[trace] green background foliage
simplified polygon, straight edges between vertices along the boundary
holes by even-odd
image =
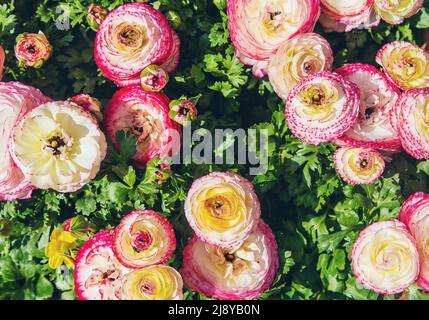
[[[166,92],[170,98],[203,94],[198,106],[199,115],[192,127],[213,130],[217,128],[243,128],[268,129],[270,133],[268,173],[251,178],[261,199],[264,218],[274,230],[279,244],[280,269],[274,284],[260,299],[396,299],[400,296],[380,296],[363,288],[354,278],[350,269],[350,249],[359,231],[370,223],[397,217],[400,205],[407,196],[416,191],[427,191],[429,162],[417,162],[405,154],[395,156],[381,179],[372,186],[346,186],[337,175],[332,163],[333,144],[326,144],[316,147],[301,142],[289,133],[283,116],[284,104],[274,93],[267,79],[258,80],[235,58],[227,27],[225,0],[154,0],[150,4],[164,12],[182,39],[182,55],[180,67],[171,77]],[[50,270],[43,251],[52,229],[76,214],[84,215],[99,230],[114,227],[122,217],[133,209],[153,209],[163,213],[174,225],[179,247],[169,264],[179,269],[181,263],[181,254],[191,234],[183,212],[183,203],[188,189],[193,180],[212,171],[232,170],[246,176],[247,166],[183,165],[173,167],[174,175],[160,187],[151,181],[149,173],[128,167],[129,152],[123,150],[119,154],[111,150],[97,179],[74,194],[61,194],[51,191],[35,191],[32,200],[0,203],[0,299],[74,299],[72,275],[66,270]],[[82,91],[99,98],[105,103],[118,88],[102,76],[92,59],[95,34],[86,23],[86,8],[93,3],[112,9],[128,1],[118,0],[10,0],[2,0],[0,6],[0,41],[7,53],[5,81],[14,80],[38,87],[48,96],[62,100]],[[372,30],[358,30],[344,34],[324,34],[335,51],[335,68],[350,62],[374,63],[375,54],[382,44],[395,40],[406,40],[422,46],[425,42],[425,28],[429,27],[429,2],[422,11],[399,26],[390,26],[384,23]],[[35,32],[44,31],[54,48],[53,57],[40,69],[19,69],[13,51],[16,36],[23,32]],[[54,26],[62,11],[70,12],[71,30],[59,30]],[[406,293],[412,299],[428,298],[413,285]],[[186,299],[208,299],[198,294],[186,291]],[[315,31],[323,33],[318,24]]]

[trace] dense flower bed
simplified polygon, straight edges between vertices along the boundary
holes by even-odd
[[[429,114],[429,33],[429,2],[420,0],[381,1],[281,0],[179,0],[127,1],[91,0],[31,1],[17,0],[0,6],[0,144],[3,148],[0,166],[0,299],[276,299],[427,299],[429,255],[427,245],[428,236]],[[191,121],[193,130],[204,129],[213,132],[218,128],[267,130],[269,134],[267,171],[260,175],[249,175],[250,164],[172,164],[165,159],[188,145],[172,144],[172,136],[185,136]]]

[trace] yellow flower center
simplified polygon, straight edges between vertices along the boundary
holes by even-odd
[[[42,140],[43,144],[43,150],[48,153],[56,157],[66,157],[71,148],[73,144],[73,138],[69,137],[64,133],[59,131],[53,131],[47,138]]]
[[[116,27],[115,33],[113,33],[117,35],[117,41],[118,47],[122,50],[126,48],[133,50],[141,49],[143,47],[147,44],[148,40],[146,33],[146,31],[143,26],[134,24],[126,23],[128,22],[123,22]]]

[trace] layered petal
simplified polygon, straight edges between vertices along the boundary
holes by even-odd
[[[378,15],[385,21],[389,23],[394,25],[402,23],[404,19],[412,16],[419,12],[422,7],[424,3],[424,0],[375,0],[375,10]]]
[[[381,154],[374,149],[360,148],[339,148],[334,155],[334,163],[337,171],[344,181],[350,184],[371,184],[378,180],[381,175],[383,174],[385,166],[385,162]]]
[[[417,159],[429,159],[429,88],[425,89],[419,89],[409,90],[403,93],[396,106],[395,110],[395,114],[398,124],[398,129],[403,148],[412,156]]]
[[[374,0],[321,0],[322,15],[319,21],[327,32],[333,31],[336,32],[348,32],[357,28],[370,28],[378,25],[381,19],[374,13]]]
[[[352,253],[352,265],[353,273],[362,284],[367,288],[381,294],[396,294],[402,292],[407,288],[417,279],[419,272],[419,256],[414,239],[403,223],[397,220],[391,220],[374,223],[363,230],[359,235],[353,246]]]
[[[203,241],[217,246],[229,248],[238,246],[256,229],[261,213],[260,204],[251,182],[236,174],[216,172],[205,176],[195,181],[189,190],[187,198],[185,202],[185,211],[187,219],[190,225],[199,238]]]
[[[276,53],[271,59],[268,65],[267,70],[270,81],[275,91],[282,99],[286,100],[290,92],[296,84],[300,82],[306,76],[322,71],[332,71],[333,52],[328,42],[321,36],[315,33],[306,33],[298,35],[291,39],[286,41],[279,48]]]
[[[148,66],[154,64],[158,65],[168,72],[172,72],[178,64],[180,52],[180,39],[171,28],[162,13],[146,4],[138,3],[129,3],[121,6],[110,12],[100,25],[96,36],[94,52],[95,61],[98,66],[106,77],[122,87],[140,83],[140,73]]]
[[[19,66],[26,67],[31,67],[40,68],[50,57],[52,53],[53,48],[46,37],[43,32],[39,31],[37,34],[33,33],[25,33],[17,37],[17,41],[15,47],[15,55],[18,61]]]
[[[113,230],[106,230],[98,233],[93,236],[81,246],[77,254],[74,273],[75,291],[79,300],[123,300],[123,289],[124,277],[130,270],[125,267],[119,262],[115,256],[112,248],[113,244]]]
[[[169,100],[164,94],[160,93],[147,91],[138,86],[131,86],[120,90],[114,94],[112,98],[108,103],[105,110],[105,127],[108,134],[116,144],[116,133],[123,130],[131,132],[136,136],[137,142],[137,153],[132,160],[140,167],[144,167],[148,161],[156,157],[164,157],[171,156],[174,152],[179,151],[180,147],[181,128],[169,117]]]
[[[25,178],[22,172],[15,163],[11,156],[10,149],[10,140],[15,126],[25,115],[28,112],[39,105],[51,100],[43,95],[40,91],[33,87],[27,86],[18,82],[0,82],[0,155],[0,201],[10,201],[18,199],[25,199],[30,198],[33,188],[29,180]]]
[[[143,210],[139,211],[135,211],[124,217],[115,230],[114,243],[114,250],[117,257],[122,264],[130,268],[136,269],[164,263],[171,257],[176,247],[176,240],[173,228],[169,221],[161,215],[151,210]]]
[[[371,148],[389,151],[399,151],[402,149],[399,135],[393,122],[392,113],[400,94],[399,90],[388,80],[386,76],[373,66],[365,64],[354,63],[346,65],[335,71],[346,79],[356,84],[360,90],[360,110],[357,122],[352,127],[339,141],[349,146]]]
[[[231,37],[236,49],[237,57],[244,63],[254,66],[254,75],[260,77],[267,73],[264,70],[268,61],[276,52],[281,45],[287,40],[298,34],[312,31],[319,16],[320,8],[319,6],[320,0],[232,0],[227,2],[228,24]]]
[[[193,290],[201,293],[207,296],[225,300],[254,299],[258,298],[261,294],[269,288],[273,281],[278,268],[279,262],[277,242],[270,228],[262,221],[260,221],[258,227],[245,241],[241,246],[229,249],[223,249],[203,242],[195,236],[185,248],[183,256],[183,264],[181,272],[186,286]]]
[[[359,90],[356,85],[337,74],[326,72],[321,72],[306,77],[292,90],[286,102],[286,106],[285,115],[289,128],[294,135],[305,142],[315,145],[325,142],[334,140],[344,135],[355,123],[358,117],[360,100],[359,97]]]
[[[183,281],[181,275],[172,267],[161,265],[157,266],[147,267],[142,269],[133,271],[127,274],[125,278],[123,292],[124,299],[133,300],[183,300]]]
[[[417,280],[417,284],[425,291],[429,291],[429,195],[419,192],[409,197],[403,204],[399,216],[400,221],[406,224],[411,233],[415,239],[420,256],[420,265],[421,267],[419,277]]]
[[[376,55],[376,62],[383,67],[384,71],[391,81],[396,84],[400,88],[406,90],[416,88],[424,88],[429,87],[429,53],[425,50],[417,46],[405,41],[394,41],[383,46]]]
[[[71,102],[50,102],[39,106],[28,113],[23,117],[14,130],[12,142],[12,155],[15,162],[22,171],[25,177],[36,187],[42,189],[53,189],[60,192],[72,192],[76,191],[94,179],[100,168],[101,161],[105,158],[107,147],[105,136],[100,130],[96,121],[88,111]]]

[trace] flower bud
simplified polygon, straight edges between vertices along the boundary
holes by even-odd
[[[40,68],[50,57],[52,53],[53,49],[43,32],[39,31],[39,34],[29,33],[25,33],[18,36],[16,40],[15,51],[15,55],[18,61],[18,65],[21,67],[29,67]]]
[[[141,73],[141,84],[144,89],[150,91],[158,92],[163,90],[169,80],[169,76],[167,72],[158,66],[156,65],[150,65],[144,69]]]
[[[92,30],[97,31],[101,23],[105,18],[109,12],[108,10],[100,6],[96,5],[93,4],[88,7],[86,19],[88,24]]]
[[[169,116],[173,120],[181,125],[186,125],[195,120],[197,116],[196,102],[192,102],[191,99],[182,98],[180,99],[171,101],[169,106],[170,110]],[[193,100],[198,102],[199,97]]]
[[[90,96],[86,94],[79,94],[67,100],[80,106],[85,109],[89,110],[97,119],[100,123],[103,119],[103,115],[101,111],[102,105],[101,101],[98,99]]]

